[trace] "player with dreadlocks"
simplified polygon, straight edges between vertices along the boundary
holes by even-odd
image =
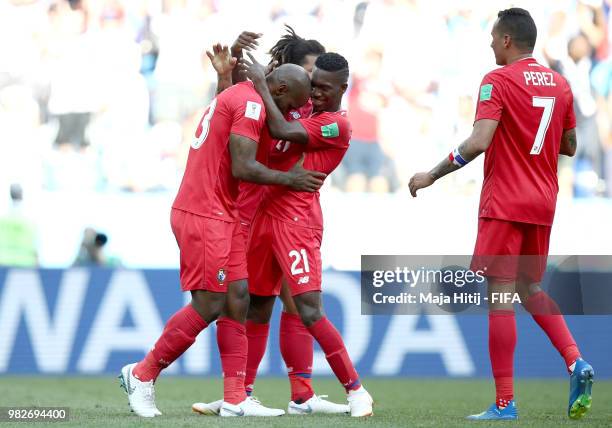
[[[288,406],[288,413],[293,414],[326,413],[348,413],[350,409],[349,405],[332,403],[315,394],[311,384],[311,378],[314,347],[312,335],[304,324],[293,300],[291,290],[284,278],[278,285],[281,299],[284,305],[280,323],[280,348],[283,359],[287,367],[291,388],[291,400]],[[307,40],[297,35],[293,29],[287,25],[287,31],[269,51],[271,58],[268,69],[287,63],[300,65],[310,74],[319,55],[326,52],[322,44],[315,40]],[[252,50],[258,46],[261,34],[244,31],[236,40],[230,49],[219,44],[213,47],[213,52],[206,52],[218,74],[217,94],[234,83],[246,80],[245,76],[237,72],[236,62],[242,57],[243,50]],[[265,353],[269,334],[269,316],[260,317],[254,310],[247,319],[246,328],[248,343],[248,354],[245,387],[247,394],[252,394],[257,371]],[[251,185],[245,181],[240,187],[238,202],[244,236],[245,246],[258,207],[268,190],[265,186]],[[257,159],[264,164],[269,159],[270,167],[278,169],[284,163],[291,145],[290,141],[274,140],[270,146],[262,144],[263,138],[258,149]],[[210,403],[194,403],[192,409],[196,412],[206,414],[218,414],[222,402],[220,400]],[[310,101],[297,110],[290,111],[285,119],[292,120],[310,117],[313,105]],[[268,302],[267,296],[263,298],[255,293],[251,293],[251,301],[264,300]],[[274,298],[269,307],[270,311],[274,303]],[[265,286],[254,286],[255,290]]]
[[[311,75],[314,64],[318,56],[326,52],[325,48],[316,40],[311,39],[307,40],[297,35],[292,27],[286,25],[287,33],[279,39],[277,43],[270,49],[271,61],[280,64],[292,63],[301,66]]]
[[[269,64],[270,68],[284,64],[295,64],[303,67],[310,75],[317,57],[321,54],[326,52],[325,47],[315,39],[305,39],[299,36],[291,26],[285,25],[287,31],[268,52],[271,58]],[[238,37],[229,49],[218,44],[213,47],[213,52],[206,52],[218,75],[217,94],[236,83],[246,80],[238,71],[236,66],[237,61],[243,57],[243,50],[249,51],[257,48],[262,34],[244,31]]]

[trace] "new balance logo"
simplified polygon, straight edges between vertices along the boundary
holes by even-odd
[[[298,284],[307,284],[309,281],[309,276],[305,276],[300,278],[299,277]]]

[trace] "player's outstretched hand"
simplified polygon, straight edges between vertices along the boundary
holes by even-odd
[[[255,50],[259,44],[258,39],[264,34],[260,33],[256,33],[247,31],[243,31],[238,37],[235,41],[231,47],[231,52],[233,56],[238,57],[242,57],[242,50]]]
[[[428,172],[420,172],[422,173],[417,173],[411,178],[409,182],[409,186],[410,192],[413,197],[417,197],[417,190],[431,186],[435,181],[434,177]]]
[[[260,81],[264,81],[265,79],[267,68],[261,64],[254,58],[252,54],[247,52],[249,59],[243,58],[239,59],[238,65],[242,74],[254,82]]]
[[[216,72],[220,75],[225,75],[231,73],[237,63],[237,59],[231,55],[229,50],[227,46],[223,46],[219,43],[212,46],[212,54],[210,51],[206,51],[206,54],[210,60],[212,65]]]
[[[326,178],[327,174],[321,172],[303,169],[303,163],[305,157],[303,153],[300,159],[287,173],[290,177],[291,184],[289,186],[294,189],[300,191],[314,192],[320,189],[323,184],[323,180]]]

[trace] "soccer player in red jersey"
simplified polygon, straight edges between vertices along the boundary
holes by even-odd
[[[308,192],[317,191],[326,174],[304,170],[298,163],[288,172],[269,169],[256,160],[257,147],[265,127],[266,112],[261,99],[250,82],[243,82],[225,91],[214,99],[203,114],[191,146],[184,176],[178,193],[172,207],[171,226],[180,249],[180,277],[182,290],[191,292],[192,302],[173,315],[153,348],[140,363],[123,366],[120,377],[133,411],[140,416],[153,417],[161,414],[155,404],[154,383],[161,371],[175,360],[194,343],[196,336],[213,321],[217,319],[217,338],[224,375],[224,401],[220,416],[279,415],[285,412],[265,408],[256,401],[246,397],[244,388],[247,354],[247,341],[244,324],[248,307],[246,256],[240,243],[241,238],[236,201],[240,180],[285,186]],[[293,65],[284,65],[271,72],[266,80],[278,108],[285,112],[305,104],[310,94],[310,80],[303,68]]]
[[[415,174],[409,184],[411,194],[416,197],[417,190],[430,186],[438,179],[460,168],[484,152],[484,179],[480,201],[478,231],[471,270],[486,268],[489,293],[518,293],[522,303],[546,334],[564,359],[570,375],[570,394],[568,412],[569,418],[580,418],[591,406],[592,367],[584,361],[557,305],[540,287],[546,264],[558,190],[557,171],[558,154],[573,156],[576,150],[575,118],[573,108],[573,96],[569,85],[561,75],[539,64],[532,55],[537,33],[534,21],[527,10],[516,8],[500,11],[492,31],[492,46],[497,65],[504,66],[487,74],[481,84],[472,135],[431,171]],[[516,343],[516,327],[513,303],[492,303],[489,297],[489,350],[496,391],[496,402],[486,411],[468,418],[493,420],[518,418],[513,391],[513,356]]]
[[[321,273],[322,267],[320,249],[322,239],[323,221],[318,192],[308,193],[272,186],[258,210],[251,228],[247,256],[250,283],[249,290],[251,296],[248,320],[258,324],[269,323],[275,298],[280,294],[282,276],[286,278],[302,322],[321,347],[333,371],[347,392],[351,416],[359,417],[372,415],[372,398],[361,384],[339,333],[323,313],[321,297]],[[304,167],[329,174],[339,165],[349,145],[351,130],[345,111],[340,110],[341,99],[348,85],[349,68],[346,59],[337,53],[326,53],[317,57],[311,78],[313,112],[310,117],[287,122],[280,110],[275,107],[270,93],[265,84],[265,69],[249,54],[250,60],[240,59],[240,66],[251,80],[262,97],[268,113],[266,120],[272,137],[284,141],[282,164],[274,164],[283,171],[299,158],[304,157]],[[313,391],[304,390],[304,401],[290,403],[289,413],[308,413]]]
[[[289,413],[311,414],[320,413],[330,414],[339,413],[347,413],[351,410],[348,405],[334,403],[315,394],[311,382],[314,347],[313,339],[310,333],[302,322],[294,302],[287,282],[283,278],[280,295],[283,304],[283,309],[280,322],[280,350],[289,374],[291,398],[288,408]],[[315,40],[309,40],[299,37],[291,27],[286,26],[288,31],[270,50],[271,59],[270,64],[281,64],[288,63],[300,65],[311,75],[316,57],[325,52],[325,48]],[[207,52],[208,56],[218,74],[218,93],[229,87],[235,79],[247,79],[236,72],[235,64],[237,58],[242,58],[242,50],[250,50],[258,46],[259,33],[243,31],[237,39],[230,50],[219,45],[213,47],[213,52]],[[247,318],[246,331],[248,342],[248,353],[245,386],[247,395],[252,395],[258,368],[265,353],[269,334],[269,322],[258,323]],[[239,196],[237,202],[242,233],[244,237],[245,251],[251,225],[257,209],[267,191],[267,187],[248,182],[241,182]],[[282,163],[290,142],[276,140],[265,138],[270,147],[261,141],[258,147],[257,160],[278,169],[277,164]],[[197,402],[192,405],[192,411],[206,415],[219,415],[223,399],[211,402]],[[310,116],[312,109],[311,100],[303,106],[284,115],[287,120],[294,120]],[[308,413],[300,412],[301,406],[308,409]],[[264,134],[268,137],[267,129]]]

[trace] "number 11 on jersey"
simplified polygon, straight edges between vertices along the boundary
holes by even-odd
[[[548,129],[551,120],[555,102],[555,97],[543,97],[533,96],[532,103],[533,107],[545,108],[544,109],[540,122],[530,154],[533,155],[539,155],[542,149],[546,133]]]

